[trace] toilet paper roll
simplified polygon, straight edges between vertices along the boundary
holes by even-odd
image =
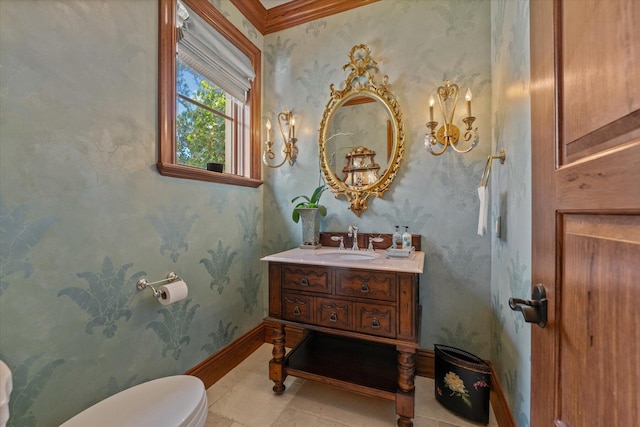
[[[188,294],[188,288],[186,284],[183,280],[179,280],[159,287],[159,300],[161,304],[166,305],[182,300],[186,298]]]

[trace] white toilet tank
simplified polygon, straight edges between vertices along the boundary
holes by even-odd
[[[205,387],[201,380],[195,377],[186,375],[179,375],[161,378],[137,385],[114,395],[98,403],[78,414],[59,427],[111,427],[115,426],[124,427],[202,427],[206,420],[208,408]]]

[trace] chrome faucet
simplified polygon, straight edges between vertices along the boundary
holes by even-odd
[[[352,248],[350,249],[357,251],[359,250],[358,243],[358,228],[356,223],[353,224],[348,227],[348,237],[352,237]]]

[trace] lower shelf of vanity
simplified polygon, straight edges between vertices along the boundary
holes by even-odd
[[[363,394],[391,400],[395,400],[398,387],[397,353],[394,345],[365,341],[317,332],[311,332],[305,336],[301,342],[289,352],[285,358],[284,365],[286,374],[327,384]]]

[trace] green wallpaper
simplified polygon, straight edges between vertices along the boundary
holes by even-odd
[[[163,177],[156,172],[157,104],[157,0],[65,1],[28,2],[3,0],[0,6],[0,356],[14,372],[10,426],[54,426],[93,403],[140,382],[189,369],[260,322],[265,314],[266,274],[259,256],[296,246],[301,239],[301,226],[290,221],[291,197],[312,191],[319,183],[317,133],[331,82],[339,86],[347,75],[341,69],[353,44],[367,43],[400,104],[405,119],[406,151],[401,171],[384,198],[373,200],[360,219],[347,210],[347,202],[325,193],[322,202],[330,209],[321,229],[340,232],[356,221],[363,232],[391,232],[394,225],[409,225],[410,232],[422,234],[427,268],[421,279],[422,326],[421,347],[431,349],[434,343],[450,344],[493,360],[519,426],[529,425],[529,326],[507,308],[509,296],[526,297],[530,283],[530,210],[528,0],[386,0],[262,37],[227,0],[210,1],[263,51],[263,123],[287,107],[295,112],[300,154],[296,166],[264,170],[265,183],[259,190]],[[472,89],[481,143],[471,154],[433,157],[424,150],[429,95],[446,77]],[[492,169],[490,225],[498,214],[505,225],[502,238],[476,235],[478,208],[476,190],[488,153],[505,147],[508,161]],[[140,276],[156,281],[171,271],[178,273],[190,285],[187,299],[165,307],[152,299],[150,291],[137,292],[134,285]]]
[[[39,2],[1,1],[0,8],[0,354],[14,373],[10,426],[55,426],[88,406],[120,390],[160,376],[183,373],[260,322],[264,315],[261,256],[262,216],[262,190],[162,177],[157,171],[157,0],[137,1],[53,1]],[[164,307],[147,290],[138,292],[134,284],[140,277],[159,280],[173,270],[190,286],[186,300]]]
[[[492,27],[492,88],[493,144],[495,153],[503,149],[508,153],[505,165],[494,166],[491,181],[491,218],[502,217],[502,238],[492,240],[492,273],[493,346],[491,357],[518,427],[529,427],[530,385],[530,331],[533,326],[525,323],[521,313],[511,311],[508,305],[508,297],[530,299],[531,279],[531,151],[530,93],[529,0],[493,0],[491,13]]]

